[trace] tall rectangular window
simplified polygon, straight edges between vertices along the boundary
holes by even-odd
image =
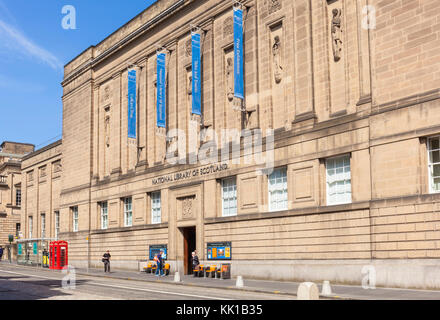
[[[20,237],[21,225],[20,223],[16,223],[16,237],[18,238]]]
[[[222,180],[222,216],[233,216],[237,215],[237,194],[236,177],[231,178],[223,179]]]
[[[287,176],[287,168],[280,168],[275,170],[268,176],[268,185],[269,183],[268,189],[269,193],[268,197],[269,201],[269,211],[279,211],[288,209],[288,199]]]
[[[440,192],[440,137],[437,137],[428,139],[428,161],[429,181],[429,185],[430,193],[435,193]]]
[[[60,215],[59,211],[55,211],[54,215],[55,217],[55,238],[58,239],[58,237],[60,229]]]
[[[33,217],[31,216],[29,216],[28,219],[29,235],[29,239],[32,239],[33,235]]]
[[[128,198],[124,198],[124,225],[125,227],[129,227],[132,226],[132,198],[130,197],[126,197]]]
[[[46,217],[45,213],[42,213],[41,216],[41,238],[45,238],[46,236]]]
[[[16,189],[16,206],[21,206],[21,189]]]
[[[71,208],[72,212],[73,222],[73,232],[78,232],[79,228],[79,220],[78,207],[76,206]]]
[[[343,156],[332,158],[326,160],[326,173],[327,195],[327,205],[332,205],[350,203],[351,201],[351,182],[350,159],[350,155]]]
[[[151,193],[151,223],[153,224],[157,224],[161,223],[161,192],[159,191],[160,192],[155,192]]]
[[[106,202],[101,202],[100,205],[100,209],[101,225],[101,229],[107,229],[108,227],[108,203]]]

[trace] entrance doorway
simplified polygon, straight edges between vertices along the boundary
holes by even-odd
[[[193,272],[192,267],[192,252],[196,250],[196,228],[195,226],[193,227],[189,227],[181,228],[181,232],[183,233],[184,243],[184,266],[185,274],[190,276]]]

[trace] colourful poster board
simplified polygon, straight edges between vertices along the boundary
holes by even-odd
[[[160,253],[160,250],[163,250],[164,253],[162,257],[165,260],[167,260],[167,245],[150,245],[149,250],[149,260],[153,260],[155,255]]]
[[[231,242],[218,242],[214,243],[207,243],[207,254],[208,260],[231,260],[232,256],[232,247]]]

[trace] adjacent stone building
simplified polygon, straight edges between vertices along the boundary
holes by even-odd
[[[241,105],[231,94],[233,47],[233,2],[229,0],[160,0],[100,43],[90,47],[66,65],[63,83],[63,143],[23,161],[26,209],[22,222],[28,229],[28,217],[33,216],[33,233],[39,233],[36,215],[60,213],[60,238],[69,242],[69,261],[76,266],[101,266],[101,257],[105,250],[111,250],[113,268],[138,269],[138,261],[146,259],[151,245],[167,246],[167,259],[175,270],[188,274],[190,252],[195,249],[204,263],[222,263],[214,258],[211,243],[230,243],[225,256],[231,259],[233,275],[255,278],[320,281],[325,280],[359,284],[375,272],[376,285],[440,288],[440,24],[440,2],[436,0],[243,0],[244,15],[245,99]],[[195,25],[202,31],[202,117],[191,114],[191,30]],[[156,54],[158,49],[167,53],[167,129],[156,126]],[[216,157],[214,163],[188,162],[201,154],[217,157],[205,147],[216,145],[223,151],[231,144],[220,144],[223,129],[246,130],[240,138],[238,159]],[[128,138],[128,68],[137,69],[137,138]],[[263,131],[262,148],[250,153],[245,138],[255,137],[255,128]],[[41,191],[42,165],[46,168],[45,192]],[[182,129],[185,135],[176,137],[168,134],[174,129]],[[60,158],[62,165],[61,177],[54,175]],[[273,156],[273,171],[268,164]],[[33,186],[28,182],[33,173]]]
[[[20,235],[21,227],[20,218],[21,220],[22,204],[21,169],[21,162],[24,156],[34,150],[34,145],[28,144],[5,141],[0,146],[0,244],[4,249],[9,243],[9,235],[14,236],[14,241]],[[5,252],[5,258],[7,255],[5,250]]]

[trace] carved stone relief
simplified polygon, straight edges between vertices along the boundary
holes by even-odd
[[[273,40],[272,50],[273,58],[273,63],[274,79],[277,84],[281,82],[282,80],[283,69],[282,62],[281,43],[280,36],[276,35]]]
[[[189,39],[185,42],[185,56],[187,57],[191,57],[192,55],[192,42],[191,38]]]
[[[226,90],[227,100],[232,101],[234,97],[234,64],[233,59],[230,55],[226,57],[225,72],[226,86]]]
[[[190,196],[181,198],[178,199],[181,212],[181,215],[182,219],[190,219],[195,218],[195,210],[196,212],[195,203],[195,196],[194,195]]]
[[[269,14],[271,14],[281,9],[282,8],[281,1],[279,0],[269,0]]]
[[[331,33],[333,49],[334,61],[337,62],[341,59],[342,45],[342,24],[341,22],[342,10],[338,8],[333,8],[332,13],[333,17],[331,23]]]
[[[229,17],[224,20],[223,29],[223,37],[225,38],[233,34],[233,18],[231,17]]]

